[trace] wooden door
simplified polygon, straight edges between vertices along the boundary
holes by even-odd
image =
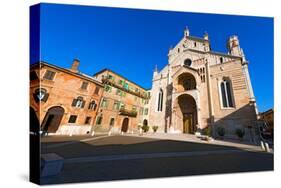
[[[194,133],[193,126],[193,115],[191,114],[184,114],[183,123],[183,133],[187,133],[191,134]]]
[[[121,131],[123,132],[127,132],[128,128],[129,120],[128,118],[124,118],[122,125]]]

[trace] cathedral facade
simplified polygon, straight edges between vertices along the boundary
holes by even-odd
[[[245,137],[250,136],[253,130],[253,125],[257,118],[257,109],[248,69],[248,63],[241,47],[237,36],[231,36],[227,42],[228,53],[215,52],[211,50],[208,34],[205,34],[202,38],[190,36],[189,30],[186,27],[183,37],[174,48],[169,48],[168,59],[168,64],[160,71],[154,70],[152,83],[148,123],[159,126],[159,132],[172,133],[186,133],[193,134],[206,128],[210,128],[213,136],[216,136],[218,127],[222,127],[225,131],[225,137],[234,137],[236,129],[241,129],[245,130]]]

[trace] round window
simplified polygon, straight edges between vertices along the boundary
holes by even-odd
[[[187,59],[184,61],[184,65],[189,66],[191,66],[192,62],[191,59]]]

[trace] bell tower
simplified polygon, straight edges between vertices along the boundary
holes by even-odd
[[[242,56],[243,54],[242,50],[241,49],[239,44],[239,40],[237,36],[231,36],[228,41],[227,46],[230,55],[238,56]]]
[[[158,69],[156,64],[153,72],[153,79],[155,79],[158,74]]]
[[[190,32],[187,26],[186,25],[184,32],[184,36],[187,37],[190,35]]]

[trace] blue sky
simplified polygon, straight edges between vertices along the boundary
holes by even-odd
[[[263,111],[273,107],[273,18],[241,16],[236,16],[213,14],[187,13],[181,12],[126,9],[85,6],[79,6],[48,4],[42,4],[41,9],[41,60],[66,68],[70,68],[73,58],[77,58],[81,61],[80,66],[80,71],[87,74],[92,75],[96,72],[107,67],[146,88],[150,88],[154,66],[157,65],[159,69],[163,68],[167,63],[167,53],[170,46],[175,46],[178,41],[182,38],[185,26],[189,27],[191,36],[202,37],[205,31],[208,32],[211,43],[211,47],[213,51],[227,52],[226,46],[226,42],[229,36],[234,35],[238,35],[240,43],[249,62],[249,67],[251,79],[259,110]]]

